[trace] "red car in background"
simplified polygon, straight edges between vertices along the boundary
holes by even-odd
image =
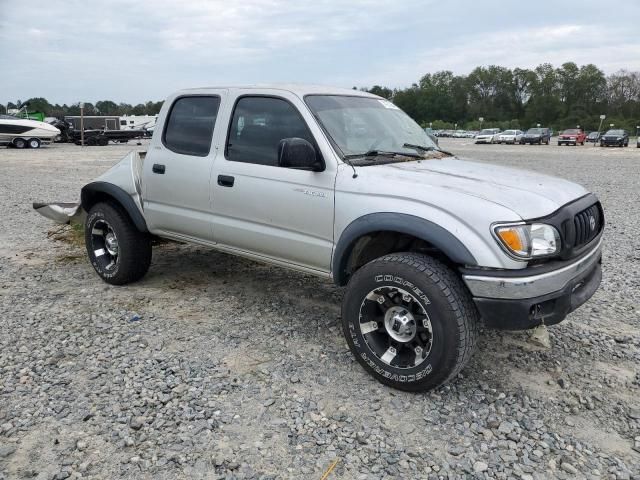
[[[560,134],[558,138],[558,146],[565,144],[567,145],[571,144],[575,146],[578,144],[585,145],[586,135],[582,129],[567,129]]]

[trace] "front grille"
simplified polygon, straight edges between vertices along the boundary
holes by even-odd
[[[588,243],[596,237],[601,231],[603,224],[603,216],[598,204],[595,204],[591,206],[575,215],[574,220],[574,227],[575,235],[574,248],[578,248]]]

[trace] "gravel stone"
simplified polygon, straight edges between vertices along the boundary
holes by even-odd
[[[488,464],[484,462],[480,461],[478,461],[473,464],[473,470],[475,473],[479,473],[484,472],[489,469],[488,468]]]
[[[562,470],[573,475],[577,474],[578,473],[578,469],[570,463],[564,461],[561,465]]]
[[[0,446],[0,458],[5,458],[11,455],[16,451],[16,447],[12,445],[8,446]]]

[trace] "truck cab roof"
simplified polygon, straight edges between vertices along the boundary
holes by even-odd
[[[177,96],[186,94],[203,93],[213,90],[225,89],[228,90],[246,90],[258,92],[277,91],[283,91],[292,93],[296,95],[301,96],[312,94],[339,95],[360,96],[374,98],[382,98],[368,92],[358,90],[319,85],[303,84],[251,84],[247,85],[228,85],[201,87],[185,89],[175,92],[172,96]]]

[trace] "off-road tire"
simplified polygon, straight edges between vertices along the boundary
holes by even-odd
[[[355,273],[348,284],[342,307],[342,318],[343,330],[349,346],[359,363],[378,381],[398,389],[409,391],[428,391],[446,383],[458,374],[471,358],[478,334],[479,316],[468,291],[460,279],[452,270],[436,259],[422,254],[412,253],[395,253],[381,257],[366,264]],[[378,336],[372,340],[369,333],[363,333],[362,329],[373,322],[361,323],[372,318],[361,313],[373,290],[379,292],[388,289],[401,289],[410,294],[417,308],[425,312],[432,328],[432,345],[420,365],[396,368],[393,359],[387,364],[369,343],[384,337],[385,321],[380,322],[383,326],[373,334]],[[394,340],[388,335],[389,345],[394,345]],[[399,352],[404,350],[396,343]],[[385,306],[380,305],[381,312]]]
[[[85,243],[90,262],[98,274],[105,282],[115,285],[121,285],[137,281],[145,275],[150,266],[152,254],[151,240],[149,235],[138,230],[128,215],[120,206],[115,203],[100,202],[94,205],[88,213],[85,224]],[[118,252],[112,265],[105,260],[106,253],[100,254],[106,247],[100,243],[100,235],[95,232],[103,228],[105,224],[111,228],[117,239],[117,246]]]

